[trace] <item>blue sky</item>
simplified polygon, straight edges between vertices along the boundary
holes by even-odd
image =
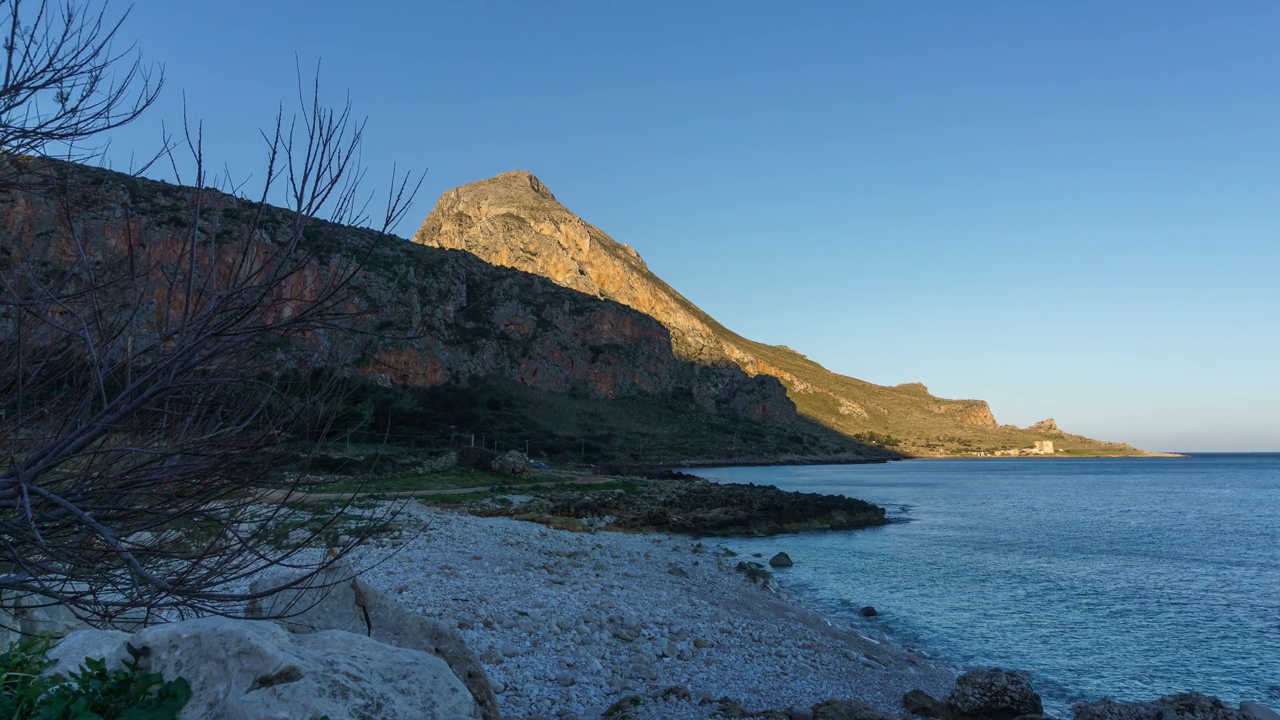
[[[113,138],[113,163],[157,145],[161,119],[173,124],[183,108],[204,122],[208,153],[241,177],[261,171],[259,130],[294,92],[295,52],[305,66],[321,59],[323,84],[334,101],[347,92],[369,123],[364,159],[379,181],[394,163],[430,168],[422,192],[399,232],[410,235],[444,189],[519,167],[534,172],[572,210],[639,251],[658,274],[726,325],[755,340],[795,347],[834,370],[881,384],[923,380],[936,395],[988,399],[999,421],[1025,425],[1052,415],[1067,430],[1164,450],[1280,450],[1280,42],[1280,5],[1269,0],[1226,3],[1128,2],[554,3],[226,0],[214,12],[201,3],[138,0],[123,33],[166,67],[167,91],[152,113]]]

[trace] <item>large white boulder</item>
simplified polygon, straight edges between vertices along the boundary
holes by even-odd
[[[55,663],[46,673],[66,678],[80,667],[87,658],[104,660],[108,667],[118,667],[129,658],[126,647],[131,637],[128,633],[115,630],[88,629],[74,632],[65,637],[49,650],[47,657]]]
[[[53,649],[59,668],[76,666],[84,659],[73,657],[81,651],[108,659],[109,666],[118,666],[128,642],[146,653],[141,660],[146,670],[161,673],[166,680],[185,678],[193,692],[178,720],[277,720],[325,717],[358,720],[476,720],[481,717],[478,705],[444,661],[428,653],[384,644],[365,636],[335,630],[293,635],[274,623],[212,617],[150,627],[131,635],[93,631],[71,634]]]
[[[246,617],[275,619],[281,626],[294,633],[306,633],[336,629],[367,636],[393,646],[431,653],[445,661],[459,680],[465,684],[482,710],[484,720],[497,720],[499,716],[498,703],[485,670],[457,630],[417,613],[406,610],[389,596],[359,580],[346,565],[337,564],[295,587],[248,603]],[[266,573],[251,585],[251,593],[259,593],[296,582],[301,575],[287,571]]]
[[[69,607],[29,592],[6,591],[0,595],[0,634],[6,645],[10,641],[29,636],[46,635],[61,637],[76,631],[91,628],[89,624],[77,616]]]
[[[2,602],[0,602],[0,647],[8,647],[11,643],[20,639],[21,635],[18,629],[18,624],[11,609]]]

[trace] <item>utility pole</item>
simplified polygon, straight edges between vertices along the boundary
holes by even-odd
[[[474,433],[471,433],[470,438],[470,445],[473,449],[475,446],[475,437]]]

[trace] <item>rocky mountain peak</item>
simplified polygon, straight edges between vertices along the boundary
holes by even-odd
[[[509,194],[513,196],[527,195],[531,194],[545,200],[556,201],[555,197],[551,192],[535,175],[526,170],[518,169],[499,174],[487,180],[480,181],[459,187],[457,191],[461,193],[474,192],[482,192],[488,194]]]
[[[934,455],[948,442],[951,450],[969,451],[984,444],[1003,446],[1021,442],[994,431],[999,427],[987,403],[979,400],[950,400],[934,397],[923,383],[907,383],[893,387],[880,386],[834,373],[792,349],[755,342],[731,332],[650,271],[636,251],[579,218],[559,202],[537,178],[525,171],[512,171],[445,192],[412,240],[420,245],[468,251],[489,263],[540,275],[560,285],[599,298],[616,301],[659,321],[669,332],[673,352],[682,359],[715,367],[737,367],[749,374],[778,378],[801,413],[819,425],[855,437],[897,443],[900,450]]]
[[[468,251],[489,263],[541,275],[564,287],[625,304],[659,320],[671,330],[677,348],[692,349],[681,356],[698,356],[704,348],[715,348],[715,355],[722,355],[709,318],[650,272],[639,254],[630,246],[619,242],[566,209],[535,176],[519,169],[445,192],[412,240],[422,245]]]
[[[1031,425],[1028,429],[1033,431],[1042,432],[1061,432],[1054,419],[1050,418]]]

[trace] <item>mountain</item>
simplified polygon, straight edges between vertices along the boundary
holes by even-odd
[[[726,328],[650,271],[634,247],[617,242],[564,207],[543,183],[527,171],[513,171],[444,192],[412,240],[427,247],[467,251],[489,263],[543,276],[559,285],[601,299],[618,302],[659,321],[669,331],[672,350],[680,358],[707,367],[735,367],[754,377],[777,377],[802,415],[843,435],[916,455],[977,454],[1032,448],[1036,441],[1052,441],[1060,454],[1143,454],[1128,445],[1097,441],[1063,432],[1050,420],[1025,429],[997,423],[986,401],[945,399],[931,395],[924,384],[912,383],[886,387],[834,373],[789,347],[754,342]]]
[[[356,257],[361,269],[352,284],[353,317],[372,344],[352,350],[323,328],[304,341],[325,353],[330,368],[353,371],[365,379],[348,400],[350,408],[331,430],[376,445],[386,440],[419,449],[441,450],[474,440],[498,449],[529,448],[536,457],[587,462],[678,462],[698,460],[886,459],[893,453],[844,437],[799,415],[776,378],[751,375],[730,364],[695,363],[675,355],[669,330],[648,315],[616,302],[561,286],[537,275],[489,264],[469,253],[433,248],[367,230],[304,219],[308,271],[292,275],[284,296],[305,299],[315,290],[309,283]],[[294,226],[291,213],[212,190],[193,189],[70,163],[34,160],[26,169],[27,179],[0,188],[0,271],[7,282],[14,278],[64,278],[89,268],[105,277],[145,268],[161,274],[191,236],[205,248],[249,241],[269,248]],[[4,308],[0,308],[0,342],[6,331]],[[81,252],[91,262],[76,265]]]

